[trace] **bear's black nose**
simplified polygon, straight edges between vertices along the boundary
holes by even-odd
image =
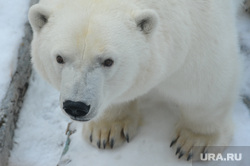
[[[75,102],[68,100],[63,103],[63,108],[67,114],[76,118],[77,117],[82,117],[88,114],[88,113],[90,109],[90,105],[88,105],[82,102]]]

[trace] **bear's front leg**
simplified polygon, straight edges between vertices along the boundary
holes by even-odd
[[[136,134],[138,127],[139,126],[141,117],[139,112],[137,108],[137,104],[136,101],[133,101],[128,103],[116,106],[113,106],[104,111],[104,115],[97,119],[98,120],[93,120],[84,124],[83,129],[83,134],[85,138],[89,142],[96,147],[105,149],[105,148],[109,147],[110,148],[116,147],[120,145],[126,141],[129,142]]]
[[[201,157],[207,153],[213,153],[215,154],[222,153],[225,147],[229,145],[233,135],[233,123],[232,119],[231,112],[228,107],[223,109],[221,105],[220,108],[218,106],[217,110],[210,110],[206,108],[202,109],[197,109],[191,110],[186,108],[186,110],[182,112],[182,116],[179,122],[177,123],[174,137],[169,147],[173,147],[178,158],[183,158],[188,161],[192,159],[195,160],[201,160]]]

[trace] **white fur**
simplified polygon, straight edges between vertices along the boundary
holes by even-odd
[[[87,137],[91,136],[93,145],[97,145],[100,140],[111,143],[111,136],[107,134],[107,130],[119,132],[123,131],[125,136],[113,137],[116,141],[115,145],[119,145],[126,135],[133,137],[139,124],[139,115],[133,101],[153,89],[157,90],[167,99],[178,105],[182,116],[178,124],[176,132],[178,139],[176,146],[182,146],[187,155],[193,145],[207,146],[212,145],[229,145],[233,132],[231,113],[234,104],[238,97],[241,69],[235,24],[235,0],[208,0],[204,1],[194,0],[185,0],[181,1],[173,0],[158,1],[150,0],[145,1],[139,0],[73,0],[41,0],[39,4],[32,7],[29,16],[34,32],[34,38],[32,44],[32,61],[40,74],[61,92],[60,100],[61,104],[66,100],[81,101],[91,105],[90,113],[85,117],[93,120],[85,124],[87,130],[83,133]],[[109,68],[101,66],[102,61],[110,57],[115,61],[113,66]],[[60,55],[65,59],[65,64],[57,64],[56,55]],[[47,23],[38,19],[43,15],[47,18]],[[129,125],[132,130],[124,132]],[[113,129],[114,124],[120,128]],[[106,133],[104,134],[93,134],[94,133]]]

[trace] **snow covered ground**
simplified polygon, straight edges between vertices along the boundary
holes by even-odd
[[[82,140],[80,128],[76,133],[71,136],[72,141],[68,153],[62,158],[72,160],[67,166],[81,166],[85,165],[94,166],[111,166],[115,165],[124,166],[164,166],[168,165],[173,166],[182,166],[191,165],[191,163],[177,160],[173,152],[169,147],[173,130],[177,117],[170,109],[166,111],[167,104],[162,101],[155,94],[151,94],[144,98],[143,104],[140,109],[143,110],[144,117],[144,121],[137,136],[128,144],[113,150],[99,150],[91,146]],[[59,93],[57,92],[34,72],[33,73],[30,82],[30,86],[28,90],[15,132],[14,145],[9,161],[9,166],[55,166],[59,161],[63,147],[66,138],[65,131],[67,124],[70,120],[62,113],[59,107]],[[3,96],[15,67],[17,50],[23,34],[24,21],[27,21],[27,13],[29,0],[14,0],[10,1],[0,2],[0,48],[2,53],[0,60],[0,94]],[[245,64],[245,81],[242,90],[242,94],[250,96],[250,17],[245,14],[241,13],[238,23],[238,26]],[[243,103],[239,101],[234,112],[234,117],[236,125],[236,132],[232,144],[236,146],[250,146],[250,118],[249,111]],[[152,110],[158,113],[151,114]]]
[[[12,0],[8,1],[0,1],[0,48],[1,52],[0,59],[0,104],[5,94],[12,76],[14,74],[16,66],[18,48],[21,43],[22,36],[24,35],[24,24],[27,20],[27,13],[29,5],[29,0]]]

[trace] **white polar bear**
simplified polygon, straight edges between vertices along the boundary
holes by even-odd
[[[196,155],[191,153],[193,146],[202,146],[198,153],[217,145],[224,146],[229,144],[233,134],[233,125],[231,111],[238,97],[241,72],[235,22],[234,0],[166,0],[162,1],[146,0],[73,0],[43,0],[38,4],[33,6],[30,10],[29,17],[34,33],[32,44],[32,62],[39,73],[50,83],[60,91],[60,106],[73,120],[89,122],[84,123],[84,136],[95,146],[102,148],[118,146],[125,141],[129,142],[135,135],[140,122],[140,114],[137,109],[136,99],[153,89],[158,90],[164,97],[177,105],[181,113],[180,120],[176,128],[176,134],[171,144],[176,148],[179,158],[185,156],[187,160]]]

